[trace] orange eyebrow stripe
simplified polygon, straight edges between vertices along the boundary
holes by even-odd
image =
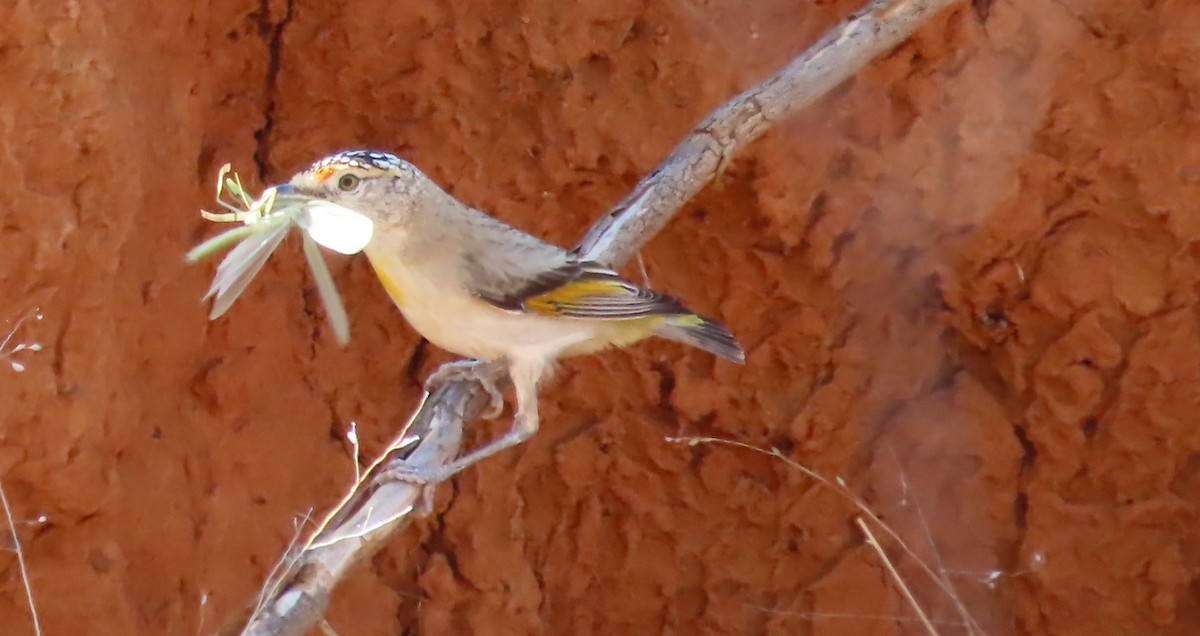
[[[317,177],[321,180],[325,180],[337,170],[337,167],[333,166],[328,166],[320,169],[317,173]]]

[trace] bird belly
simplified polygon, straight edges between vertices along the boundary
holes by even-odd
[[[415,329],[431,342],[441,348],[460,355],[489,360],[519,357],[557,358],[562,351],[577,347],[593,338],[594,326],[582,322],[556,320],[501,310],[473,297],[443,298],[433,302],[413,304],[401,310]]]
[[[459,355],[486,360],[519,357],[555,358],[566,351],[576,350],[595,339],[603,329],[596,321],[556,318],[500,309],[458,287],[454,280],[434,280],[429,276],[419,274],[406,267],[394,256],[367,253],[377,274],[393,301],[416,331],[438,347]]]

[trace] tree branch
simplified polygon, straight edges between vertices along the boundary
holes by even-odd
[[[845,19],[827,35],[777,73],[719,108],[688,135],[662,164],[591,228],[576,251],[593,260],[618,267],[658,233],[681,207],[724,170],[733,156],[779,121],[816,101],[879,55],[895,47],[934,14],[961,0],[873,0],[863,9]],[[374,554],[393,534],[424,513],[420,501],[430,495],[436,484],[421,485],[387,480],[383,473],[397,460],[428,468],[444,465],[459,454],[464,423],[477,419],[489,400],[477,382],[455,382],[423,400],[408,425],[319,526],[295,555],[287,555],[279,574],[266,583],[261,601],[242,633],[261,636],[300,635],[322,618],[332,590],[354,565]],[[499,379],[502,370],[492,364],[487,371]],[[414,445],[402,440],[416,438]]]
[[[611,265],[623,263],[658,233],[679,209],[724,170],[733,156],[780,121],[818,100],[878,56],[906,40],[917,27],[938,12],[960,0],[873,0],[865,8],[850,16],[776,74],[725,103],[695,128],[660,166],[592,227],[577,249],[580,254]]]

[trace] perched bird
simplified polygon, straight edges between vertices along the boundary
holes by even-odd
[[[742,364],[745,354],[732,335],[721,325],[693,313],[673,298],[634,285],[609,268],[523,232],[456,200],[411,164],[389,153],[353,149],[325,157],[277,188],[277,196],[321,199],[361,214],[373,221],[374,231],[364,251],[388,294],[412,326],[433,345],[476,360],[459,362],[431,381],[472,374],[478,361],[503,361],[515,389],[517,405],[513,426],[506,434],[431,473],[412,476],[423,481],[439,481],[482,459],[526,440],[538,430],[537,388],[540,379],[556,359],[632,344],[653,335],[690,345]],[[498,390],[489,385],[497,414],[504,404]]]

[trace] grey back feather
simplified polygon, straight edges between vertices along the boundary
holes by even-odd
[[[582,260],[575,254],[514,228],[491,216],[455,202],[453,214],[436,217],[442,232],[462,238],[453,257],[457,261],[460,279],[469,292],[496,307],[510,311],[529,311],[528,302],[537,298],[535,310],[565,317],[600,319],[626,319],[657,315],[690,315],[690,311],[673,298],[634,285],[609,268],[595,262]],[[608,283],[604,294],[564,294],[558,298],[545,296],[572,283]],[[426,249],[436,252],[451,250],[448,240],[441,245],[426,245]]]

